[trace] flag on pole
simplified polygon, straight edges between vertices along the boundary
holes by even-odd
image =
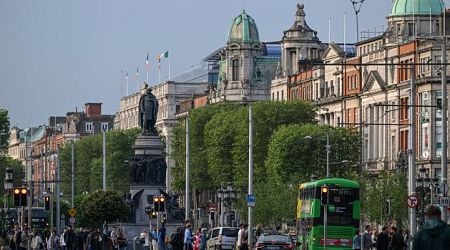
[[[137,66],[136,77],[138,80],[139,78],[139,68]]]
[[[147,69],[149,69],[150,66],[149,61],[149,54],[147,51],[146,63],[145,64]]]
[[[165,51],[167,52],[164,52],[157,56],[159,57],[157,57],[158,63],[158,67],[160,70],[160,66],[161,58],[168,58],[169,56],[169,51]]]
[[[160,56],[160,58],[168,58],[169,56],[169,51],[165,51],[167,52],[163,52]]]

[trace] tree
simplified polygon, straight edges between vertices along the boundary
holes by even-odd
[[[263,183],[259,182],[255,184],[255,192],[257,196],[258,205],[255,209],[255,220],[261,223],[270,223],[295,218],[297,188],[299,184],[308,181],[312,175],[317,175],[320,179],[326,176],[325,146],[326,142],[320,139],[326,138],[327,133],[330,134],[330,143],[332,150],[330,157],[330,169],[331,177],[349,177],[347,172],[354,173],[356,169],[355,165],[351,164],[345,165],[333,163],[341,163],[343,159],[350,162],[358,160],[359,141],[358,134],[351,130],[311,124],[302,125],[300,124],[281,126],[272,136],[270,140],[268,154],[266,158],[267,180]],[[314,139],[306,139],[307,136]]]
[[[107,188],[121,192],[125,192],[129,191],[129,170],[125,161],[133,158],[133,151],[132,147],[139,131],[135,128],[130,130],[124,130],[110,131],[106,133],[106,144]],[[75,151],[75,183],[76,193],[92,192],[98,189],[102,188],[102,173],[103,169],[102,148],[102,135],[97,135],[82,138],[74,143]],[[62,189],[63,193],[71,194],[71,143],[64,144],[61,154],[61,168]]]
[[[105,220],[107,223],[116,222],[127,222],[129,215],[129,207],[125,203],[121,195],[118,192],[106,190],[108,191],[104,191],[98,190],[88,194],[81,202],[79,210],[86,220],[90,221],[92,226],[100,227]]]
[[[4,109],[0,109],[0,157],[1,157],[7,153],[9,137],[10,124],[9,120],[8,111]]]
[[[210,186],[209,182],[210,176],[207,170],[208,168],[208,162],[205,156],[205,151],[206,149],[204,136],[206,124],[216,115],[220,113],[227,112],[238,109],[240,107],[234,104],[220,103],[218,104],[211,105],[204,107],[197,108],[189,111],[190,143],[190,151],[191,181],[193,189],[205,190]],[[181,120],[174,129],[173,144],[173,150],[172,154],[176,164],[172,173],[172,189],[178,191],[184,190],[185,185],[185,141],[186,136],[185,129],[186,120]]]
[[[306,125],[293,125],[281,127],[272,137],[270,142],[266,165],[270,179],[277,183],[288,183],[296,185],[309,179],[313,174],[319,177],[326,177],[326,144],[325,137],[329,134],[330,154],[330,177],[350,177],[348,171],[356,172],[358,164],[355,164],[358,160],[360,150],[358,133],[348,129],[308,124]]]
[[[407,195],[407,178],[405,173],[399,172],[392,172],[384,171],[376,175],[372,175],[364,174],[364,176],[359,177],[362,184],[361,195],[362,207],[364,215],[366,216],[368,221],[378,223],[376,224],[384,225],[394,220],[399,227],[403,227],[407,221],[408,215],[407,213],[408,209],[404,199]],[[390,202],[390,214],[388,213],[386,203],[388,199]]]

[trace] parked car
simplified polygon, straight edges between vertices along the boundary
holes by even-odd
[[[231,249],[235,249],[236,245],[237,237],[239,229],[238,227],[216,227],[211,230],[208,236],[207,241],[207,250],[214,250]]]
[[[294,249],[294,244],[290,236],[285,234],[262,234],[257,241],[255,245],[255,248],[259,250],[290,250]]]

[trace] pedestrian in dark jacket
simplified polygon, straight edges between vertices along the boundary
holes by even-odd
[[[426,212],[426,219],[425,223],[421,228],[414,239],[413,246],[413,250],[445,250],[449,249],[450,245],[450,229],[448,225],[441,220],[441,212],[439,207],[435,206],[430,206]]]
[[[382,229],[381,233],[378,235],[376,243],[376,249],[379,250],[388,250],[389,244],[388,226],[384,226]]]
[[[390,250],[403,250],[406,245],[403,238],[402,234],[400,234],[395,226],[392,226],[391,228],[392,232],[392,236],[390,244]]]
[[[172,248],[172,250],[183,250],[184,243],[183,242],[183,227],[179,227],[175,230],[177,231],[172,234],[170,241]]]

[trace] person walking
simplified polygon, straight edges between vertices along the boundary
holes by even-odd
[[[174,233],[172,233],[170,241],[171,247],[172,245],[172,250],[183,250],[184,242],[184,236],[183,227],[178,227]]]
[[[166,250],[166,231],[165,222],[163,221],[160,226],[158,232],[158,245],[159,249],[157,250]]]
[[[192,225],[188,222],[186,225],[185,231],[184,234],[184,244],[185,250],[193,250],[192,241],[193,237],[192,236]]]
[[[152,250],[157,250],[158,244],[158,234],[155,227],[154,229],[153,227],[152,233],[151,231],[151,236]]]
[[[365,231],[362,236],[362,245],[364,250],[371,250],[372,246],[371,233],[370,234],[371,229],[370,225],[366,225],[365,230]]]
[[[449,249],[450,245],[450,227],[446,223],[441,220],[441,212],[439,207],[432,205],[427,208],[426,213],[426,217],[425,224],[421,228],[414,239],[413,244],[413,250],[440,250]]]
[[[237,249],[240,249],[241,247],[241,243],[242,235],[244,231],[243,225],[245,224],[241,223],[239,226],[239,230],[237,236]]]
[[[58,248],[59,242],[58,238],[56,234],[56,230],[52,230],[46,242],[47,246],[47,250],[57,250]]]
[[[386,226],[384,226],[379,234],[377,238],[376,245],[376,249],[379,250],[388,250],[389,246],[389,242],[388,227]]]
[[[398,232],[396,227],[394,226],[391,227],[392,232],[392,236],[390,244],[390,250],[403,250],[406,245],[403,238],[402,234]]]
[[[140,244],[142,244],[144,250],[150,250],[150,238],[148,233],[146,229],[145,229],[140,233],[139,240]]]
[[[42,246],[43,242],[43,241],[39,233],[35,227],[33,230],[33,232],[31,242],[31,249],[34,250],[40,250]]]
[[[358,230],[356,230],[355,234],[352,240],[352,249],[355,250],[360,250],[361,248],[361,238],[360,231]]]
[[[244,231],[242,232],[241,239],[241,243],[240,250],[247,250],[249,249],[248,244],[248,224],[244,224],[243,227]]]
[[[207,233],[207,229],[206,228],[202,228],[201,230],[200,241],[200,250],[206,250]]]

